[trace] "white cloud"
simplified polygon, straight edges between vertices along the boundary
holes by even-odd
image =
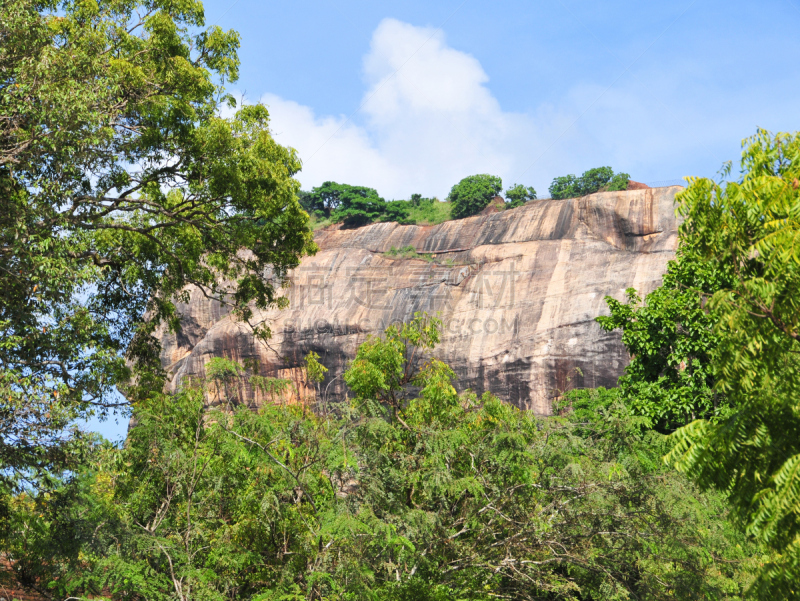
[[[551,115],[544,128],[530,115],[504,112],[487,87],[488,76],[475,57],[449,47],[440,31],[411,25],[386,18],[377,28],[363,66],[367,87],[357,123],[344,116],[317,116],[310,108],[268,93],[260,99],[270,107],[273,132],[280,143],[297,148],[304,165],[299,178],[305,189],[330,180],[374,187],[386,198],[404,198],[415,192],[444,197],[452,185],[467,175],[486,172],[500,175],[508,186],[512,178],[521,174],[558,134],[568,123],[566,118]],[[531,170],[523,179],[528,183],[541,178]],[[539,169],[550,164],[549,160],[536,165]]]
[[[329,180],[375,187],[386,198],[408,198],[413,191],[444,198],[452,185],[469,174],[489,173],[501,176],[506,186],[516,182],[535,186],[542,198],[554,176],[606,165],[629,172],[640,181],[671,179],[685,174],[670,172],[689,161],[687,154],[702,129],[718,140],[717,124],[726,121],[722,113],[709,118],[681,100],[680,73],[658,73],[657,85],[645,84],[626,72],[610,89],[607,83],[576,81],[557,107],[543,104],[527,114],[504,111],[488,87],[489,77],[475,57],[448,46],[442,31],[416,26],[386,18],[376,29],[363,63],[366,88],[360,109],[351,121],[347,116],[316,115],[313,109],[268,93],[260,99],[270,107],[273,131],[279,143],[297,148],[304,166],[298,177],[305,190]]]

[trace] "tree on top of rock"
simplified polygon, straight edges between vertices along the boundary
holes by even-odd
[[[502,191],[502,181],[500,177],[486,174],[479,174],[464,178],[457,184],[453,186],[448,196],[448,201],[452,202],[452,218],[459,219],[477,214],[487,206],[493,197],[497,196]]]
[[[579,178],[572,174],[554,178],[549,188],[551,198],[556,199],[576,198],[601,191],[613,191],[626,190],[631,175],[624,173],[615,173],[611,167],[606,166],[587,170]]]
[[[320,186],[313,188],[311,192],[300,192],[300,201],[305,210],[319,218],[331,218],[336,222],[340,222],[348,226],[361,226],[377,221],[395,221],[399,223],[408,223],[408,213],[405,204],[397,202],[386,202],[375,189],[363,186],[356,186],[327,181]]]
[[[515,208],[522,205],[531,200],[535,200],[537,197],[537,193],[533,187],[527,187],[521,184],[515,184],[508,188],[505,193],[506,196],[507,208]]]

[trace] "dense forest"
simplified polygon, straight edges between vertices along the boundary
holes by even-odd
[[[632,359],[616,388],[554,391],[553,416],[535,416],[488,394],[456,393],[452,368],[433,356],[443,330],[438,317],[421,314],[362,343],[343,377],[350,392],[347,402],[325,403],[325,368],[313,352],[305,356],[304,378],[318,391],[316,403],[249,407],[237,395],[242,380],[269,391],[287,384],[222,357],[208,362],[206,377],[167,395],[155,329],[181,330],[176,307],[192,284],[220,302],[258,339],[269,341],[269,324],[255,322],[253,310],[286,305],[280,289],[303,256],[315,253],[311,219],[332,219],[352,227],[378,220],[405,221],[442,210],[419,194],[395,206],[372,189],[329,182],[306,193],[299,189],[299,156],[272,139],[266,106],[248,104],[226,119],[219,108],[236,104],[224,89],[238,77],[238,34],[204,26],[203,5],[195,0],[108,1],[8,0],[0,5],[0,517],[0,588],[5,598],[157,600],[426,600],[800,599],[800,192],[800,134],[758,132],[744,141],[739,172],[728,163],[717,181],[692,177],[677,199],[682,221],[678,251],[659,288],[642,298],[631,288],[624,303],[609,297],[599,326],[620,333]],[[485,174],[467,177],[451,189],[447,219],[476,214],[503,190],[499,178]],[[553,180],[553,199],[626,188],[629,177],[605,167]],[[130,417],[127,440],[118,447],[77,426],[89,417]],[[509,206],[536,200],[534,189],[515,184],[505,192]]]

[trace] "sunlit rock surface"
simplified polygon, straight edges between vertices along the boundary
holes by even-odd
[[[658,286],[677,245],[677,224],[673,203],[680,186],[596,194],[578,199],[533,201],[520,208],[431,226],[402,226],[389,222],[353,229],[330,228],[316,233],[321,252],[303,260],[286,292],[290,300],[290,309],[269,311],[257,317],[268,321],[274,335],[268,344],[254,340],[247,327],[233,320],[219,303],[207,299],[195,289],[189,302],[178,307],[184,317],[181,334],[161,334],[162,361],[173,375],[170,385],[173,389],[187,376],[203,374],[206,361],[215,356],[259,363],[261,374],[294,380],[301,398],[314,393],[303,386],[302,361],[307,351],[316,351],[330,371],[323,385],[334,400],[343,398],[347,391],[340,377],[358,346],[369,334],[379,334],[389,323],[407,321],[417,310],[440,315],[446,327],[436,355],[451,365],[458,376],[457,387],[481,393],[488,390],[522,408],[548,414],[552,399],[571,387],[613,386],[629,359],[618,333],[603,332],[593,318],[606,313],[605,295],[621,299],[629,286],[644,294]],[[386,257],[387,250],[409,246],[420,252],[437,251],[436,262]],[[244,385],[240,393],[253,404],[275,401],[267,395]]]

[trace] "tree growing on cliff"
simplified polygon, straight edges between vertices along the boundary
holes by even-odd
[[[552,199],[563,199],[579,197],[595,193],[599,191],[611,191],[626,190],[630,176],[626,173],[615,173],[611,167],[600,167],[586,170],[579,178],[572,174],[555,178],[548,189]]]
[[[151,333],[160,322],[179,329],[175,306],[189,283],[227,304],[240,319],[249,319],[253,310],[283,303],[277,292],[288,270],[298,265],[300,255],[315,251],[306,214],[297,201],[299,161],[294,151],[278,145],[269,133],[269,115],[264,105],[246,106],[229,119],[218,117],[225,83],[237,79],[239,34],[214,27],[190,34],[203,26],[203,7],[199,1],[85,2],[9,0],[0,4],[0,288],[0,473],[6,486],[10,477],[34,477],[50,467],[67,467],[79,437],[68,432],[75,420],[116,406],[115,386],[126,384],[129,398],[136,399],[161,385],[159,349]]]
[[[320,186],[313,188],[310,192],[306,191],[302,191],[299,195],[300,201],[305,210],[309,213],[321,218],[326,218],[331,216],[332,212],[336,210],[342,203],[342,194],[354,187],[344,184],[340,184],[330,181],[326,181]],[[362,196],[368,196],[371,189],[359,187],[359,190]],[[378,194],[373,190],[375,198]]]
[[[477,214],[487,206],[493,197],[497,196],[502,190],[502,181],[500,177],[486,174],[468,176],[452,187],[447,199],[452,204],[451,215],[455,220]]]

